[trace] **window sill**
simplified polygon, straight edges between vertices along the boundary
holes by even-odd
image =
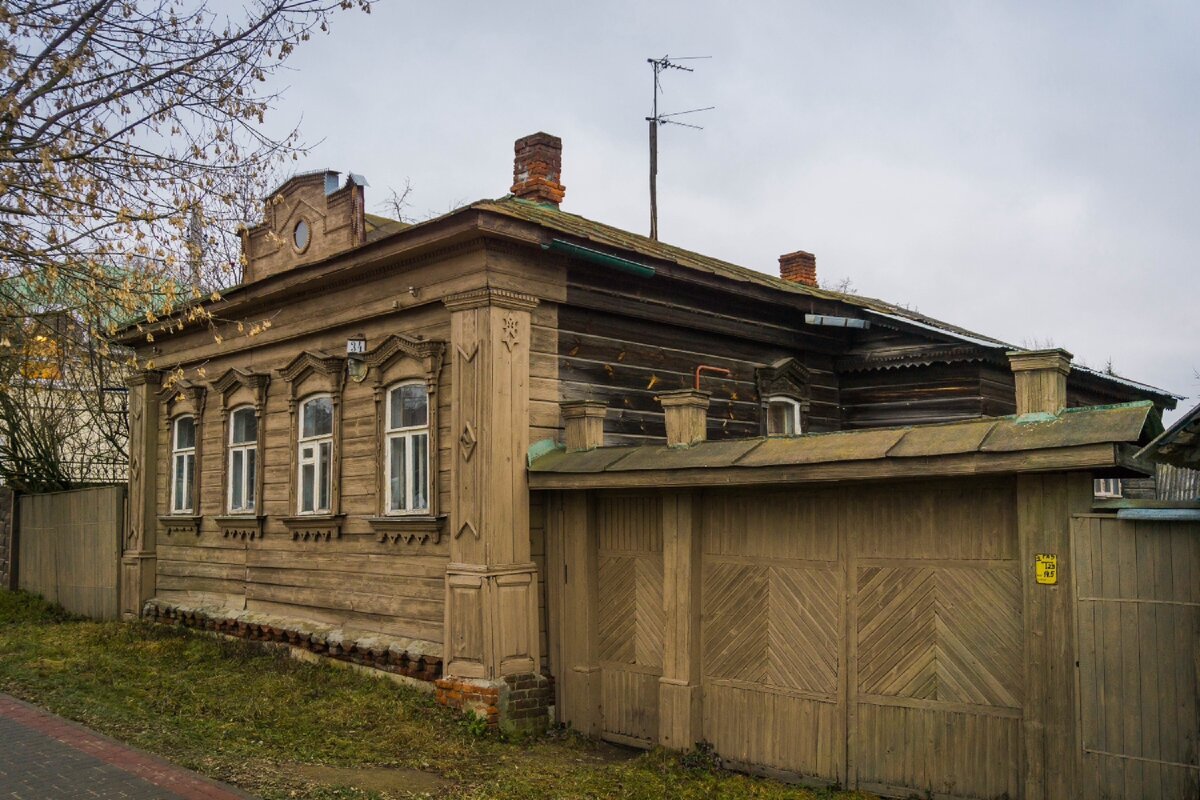
[[[224,538],[230,539],[253,540],[262,538],[264,517],[251,514],[233,515],[218,516],[214,519]]]
[[[329,541],[334,538],[340,538],[345,514],[309,514],[284,517],[280,520],[287,529],[291,532],[293,540],[314,541]]]
[[[170,536],[177,534],[190,534],[198,536],[200,532],[200,522],[203,516],[197,515],[161,515],[157,518],[164,531],[165,535]]]
[[[382,543],[426,544],[439,544],[445,527],[446,515],[433,516],[423,515],[393,515],[366,518]]]

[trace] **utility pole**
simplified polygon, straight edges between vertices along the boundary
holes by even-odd
[[[658,59],[648,58],[647,62],[653,66],[653,87],[652,116],[646,117],[649,127],[649,146],[650,150],[649,173],[650,203],[650,239],[658,240],[657,217],[657,191],[658,127],[668,123],[701,130],[701,126],[675,121],[670,117],[710,110],[716,107],[701,108],[661,115],[658,110],[658,100],[661,90],[660,74],[665,70],[674,69],[693,73],[692,68],[673,63],[676,61],[706,59],[712,56],[686,57],[677,57],[673,59],[667,56]]]

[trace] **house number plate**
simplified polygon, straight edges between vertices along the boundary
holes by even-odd
[[[1042,554],[1038,553],[1035,558],[1035,576],[1037,584],[1053,585],[1057,583],[1057,554]]]

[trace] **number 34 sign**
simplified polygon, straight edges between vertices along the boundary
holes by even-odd
[[[1057,577],[1058,567],[1056,554],[1042,554],[1040,553],[1035,555],[1035,579],[1038,584],[1045,584],[1052,585],[1057,583]]]

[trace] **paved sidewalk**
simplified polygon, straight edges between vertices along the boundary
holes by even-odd
[[[246,800],[252,797],[233,787],[210,780],[6,695],[0,693],[0,800],[113,800]]]

